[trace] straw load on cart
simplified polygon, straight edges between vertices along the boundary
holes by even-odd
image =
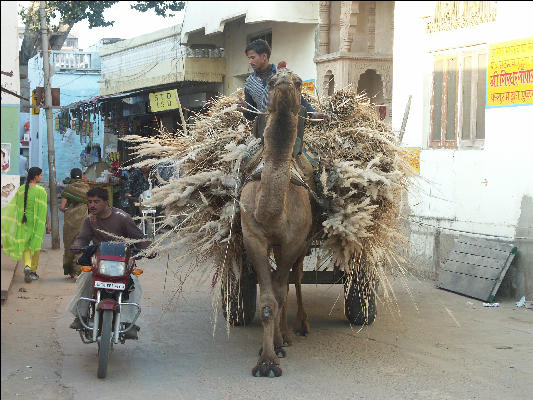
[[[320,249],[323,259],[330,254],[330,267],[343,269],[353,285],[345,285],[345,296],[350,295],[349,291],[355,291],[366,307],[367,321],[369,299],[374,299],[376,283],[380,282],[385,300],[391,295],[387,277],[388,269],[403,270],[403,261],[397,251],[405,240],[405,236],[399,228],[399,211],[403,191],[407,188],[410,169],[404,153],[390,127],[380,120],[373,106],[366,99],[348,88],[336,92],[333,96],[325,98],[307,97],[315,109],[329,115],[328,122],[306,121],[304,144],[309,154],[319,155],[319,165],[314,174],[314,194],[320,205],[313,241]],[[171,162],[181,172],[162,185],[153,189],[150,205],[164,207],[166,216],[161,225],[171,226],[170,230],[157,236],[152,247],[159,251],[180,246],[195,254],[195,268],[213,276],[214,294],[220,293],[219,285],[231,276],[240,277],[243,266],[243,249],[239,210],[239,196],[245,181],[245,170],[261,146],[260,140],[251,135],[252,126],[237,109],[237,95],[228,97],[222,96],[211,102],[207,114],[197,114],[178,134],[161,133],[155,137],[128,136],[124,138],[144,160],[134,166]]]

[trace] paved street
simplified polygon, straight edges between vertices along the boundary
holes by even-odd
[[[144,291],[140,321],[140,340],[116,346],[111,356],[107,379],[97,380],[96,344],[84,345],[69,327],[72,317],[64,311],[76,285],[62,276],[61,251],[46,250],[42,255],[41,281],[24,284],[21,268],[17,270],[8,300],[2,307],[1,356],[2,399],[113,399],[120,398],[195,399],[250,399],[255,398],[304,399],[475,399],[526,399],[533,389],[533,311],[517,309],[512,301],[504,301],[499,308],[483,308],[480,302],[436,289],[430,281],[407,280],[408,290],[399,279],[393,283],[399,304],[388,310],[379,304],[377,321],[370,327],[359,330],[350,328],[343,315],[340,285],[304,286],[304,301],[310,316],[311,334],[305,338],[297,337],[287,350],[288,358],[282,359],[283,377],[276,379],[252,377],[250,372],[256,361],[263,331],[257,318],[250,327],[231,329],[228,337],[222,314],[218,311],[214,325],[210,293],[211,275],[186,285],[182,297],[172,299],[182,276],[174,275],[175,264],[166,265],[166,254],[155,260],[141,260],[145,273],[141,277]],[[290,290],[289,321],[295,317],[294,288]]]

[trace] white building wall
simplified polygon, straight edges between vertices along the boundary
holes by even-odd
[[[13,72],[13,76],[9,77],[4,75],[1,76],[2,86],[16,93],[20,93],[19,62],[18,38],[17,15],[17,2],[5,1],[1,1],[2,12],[1,35],[1,70],[5,72]],[[20,100],[16,97],[1,91],[1,103],[5,104],[20,105]]]
[[[391,23],[394,19],[395,2],[383,1],[376,1],[375,30],[375,52],[379,55],[391,55],[393,45],[392,40],[393,35],[393,26]]]
[[[287,22],[296,23],[317,23],[319,1],[255,1],[251,2],[239,1],[228,1],[224,2],[214,1],[186,1],[185,12],[182,31],[182,43],[187,43],[188,34],[205,28],[205,35],[221,32],[224,30],[225,23],[244,16],[246,17],[245,22],[250,24],[267,21]]]
[[[275,64],[282,60],[287,62],[288,66],[304,80],[316,79],[316,66],[313,61],[316,45],[316,31],[318,24],[318,1],[306,2],[262,2],[187,2],[182,29],[182,43],[189,45],[209,44],[224,48],[225,64],[224,94],[230,94],[242,87],[247,76],[254,71],[249,66],[245,51],[248,36],[272,30],[272,49],[271,62]]]
[[[243,24],[231,23],[227,25],[225,41],[226,75],[224,90],[226,94],[230,94],[243,85],[246,77],[254,71],[249,65],[244,51],[247,44],[247,36],[272,29],[272,52],[270,60],[275,64],[282,60],[287,62],[287,66],[304,80],[316,79],[316,66],[313,60],[315,52],[315,36],[316,24],[296,24],[273,22],[252,24]]]
[[[486,108],[485,113],[485,139],[483,148],[430,149],[428,145],[430,128],[430,99],[432,87],[433,53],[451,49],[477,45],[488,49],[489,44],[533,37],[533,8],[529,2],[497,2],[497,20],[493,22],[452,31],[429,34],[425,33],[426,17],[431,17],[436,3],[430,2],[421,5],[417,2],[396,2],[394,30],[394,66],[393,107],[392,126],[399,131],[409,94],[413,96],[403,143],[405,147],[421,147],[420,177],[415,180],[415,187],[409,196],[409,205],[411,214],[429,225],[484,234],[511,240],[517,236],[532,236],[533,222],[533,210],[523,209],[533,197],[533,105],[498,108]],[[422,228],[412,225],[412,253],[430,258],[438,252],[433,246],[435,227]],[[533,290],[533,259],[529,258],[529,277],[526,284]],[[438,261],[432,260],[436,263],[422,266],[437,273]],[[527,249],[530,242],[524,242],[521,249]]]
[[[2,186],[10,183],[17,187],[19,183],[19,121],[20,99],[3,91],[1,91],[1,130],[2,154],[6,149],[5,160],[3,157],[2,170]],[[17,8],[17,2],[1,1],[2,10],[1,17],[1,69],[2,73],[1,80],[2,87],[15,93],[20,94],[19,54],[18,49]],[[2,206],[6,205],[6,201],[11,199],[15,192],[14,189],[7,199],[2,196]],[[11,76],[4,75],[4,72],[11,75]]]
[[[184,68],[185,49],[179,43],[181,25],[177,25],[143,35],[100,47],[99,52],[102,62],[102,74],[100,82],[100,95],[107,95],[171,83],[183,80]]]

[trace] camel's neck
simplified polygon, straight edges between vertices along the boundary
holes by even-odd
[[[267,121],[267,126],[264,132],[264,149],[263,156],[264,168],[262,172],[260,190],[257,207],[255,215],[259,223],[268,223],[283,217],[284,213],[286,198],[290,183],[290,164],[292,156],[293,147],[296,139],[297,131],[297,120],[298,116],[289,112],[287,107],[269,115]]]

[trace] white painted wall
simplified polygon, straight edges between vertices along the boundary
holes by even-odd
[[[2,14],[1,21],[1,71],[8,72],[13,71],[13,77],[2,75],[1,80],[2,86],[9,90],[19,94],[20,93],[19,60],[18,29],[17,24],[17,9],[18,3],[15,1],[1,1]],[[18,98],[2,91],[1,96],[1,104],[19,105],[20,101]]]
[[[100,82],[100,95],[114,94],[154,86],[176,82],[183,79],[185,50],[179,43],[181,25],[174,26],[126,40],[100,47],[99,52],[102,62],[102,76]]]
[[[533,195],[533,106],[524,106],[486,109],[485,120],[485,141],[482,149],[428,149],[428,140],[430,129],[430,97],[431,93],[433,61],[431,52],[474,45],[483,46],[488,50],[488,44],[533,37],[533,8],[530,2],[497,2],[497,21],[454,31],[425,34],[425,16],[433,16],[434,2],[395,2],[394,43],[393,128],[399,131],[409,94],[413,96],[403,143],[404,147],[421,147],[420,177],[414,180],[416,186],[409,196],[409,204],[412,215],[424,217],[428,223],[455,229],[513,238],[518,227],[523,197]],[[433,251],[431,237],[414,233],[412,239],[414,251],[430,256]]]
[[[300,23],[317,23],[319,2],[315,1],[223,1],[188,1],[186,2],[182,34],[182,43],[187,43],[189,33],[203,29],[205,29],[205,35],[209,35],[215,33],[223,31],[226,22],[245,16],[247,24],[269,21]]]
[[[254,71],[249,65],[244,51],[247,44],[247,37],[252,34],[272,29],[272,52],[270,60],[275,64],[283,60],[287,62],[288,67],[300,76],[302,80],[316,79],[316,66],[313,60],[315,53],[315,34],[316,24],[302,24],[271,22],[253,24],[231,23],[227,24],[225,38],[226,77],[224,87],[225,94],[230,94],[238,88],[243,86],[244,79]]]
[[[272,49],[271,62],[275,64],[283,60],[287,62],[288,66],[304,80],[316,79],[316,67],[314,61],[316,42],[316,31],[318,24],[318,2],[261,2],[187,2],[182,29],[182,42],[189,44],[211,44],[224,48],[226,64],[223,94],[230,94],[242,87],[245,79],[253,71],[249,66],[244,50],[247,44],[247,38],[251,35],[272,30]]]

